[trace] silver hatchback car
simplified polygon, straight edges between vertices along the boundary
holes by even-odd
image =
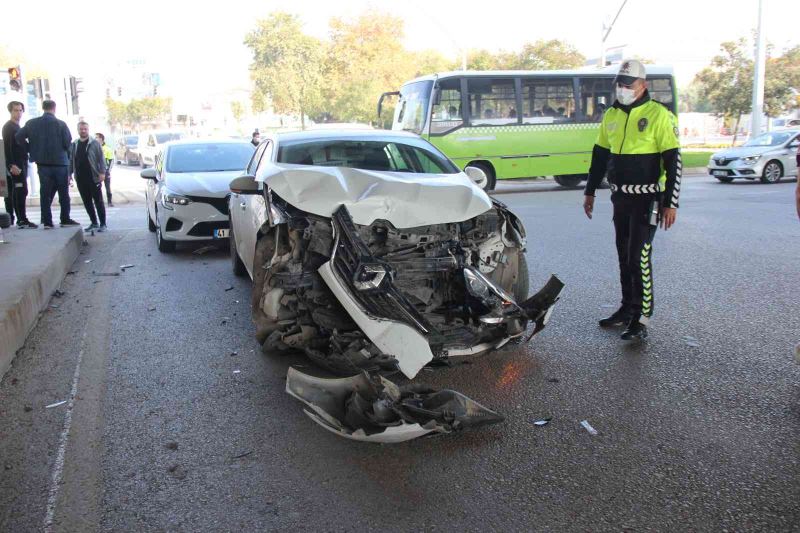
[[[708,169],[709,173],[720,181],[727,183],[737,179],[747,179],[752,180],[759,179],[764,183],[777,183],[782,177],[798,175],[796,156],[800,140],[800,129],[787,129],[762,134],[746,142],[743,146],[727,149],[713,154],[709,161]]]

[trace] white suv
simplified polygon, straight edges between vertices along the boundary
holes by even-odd
[[[155,163],[156,156],[160,151],[165,143],[175,140],[179,140],[185,137],[184,133],[179,131],[157,130],[146,132],[140,132],[138,140],[138,146],[137,150],[141,168],[152,167]]]

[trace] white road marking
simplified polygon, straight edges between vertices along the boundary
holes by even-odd
[[[58,496],[59,488],[62,481],[66,449],[72,422],[72,415],[78,384],[88,327],[84,326],[78,358],[73,378],[71,390],[64,419],[64,425],[59,440],[59,444],[57,454],[52,473],[45,518],[43,526],[45,533],[51,533],[52,529]]]

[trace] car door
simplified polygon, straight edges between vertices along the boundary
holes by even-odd
[[[234,242],[237,252],[243,250],[243,237],[249,230],[244,219],[247,205],[245,201],[247,196],[232,192],[228,203],[230,219]],[[258,147],[255,151],[244,172],[245,176],[254,176],[260,159],[263,155],[266,145],[266,143]],[[244,262],[241,252],[240,255],[249,272],[250,268],[249,263]]]
[[[238,248],[241,259],[253,276],[253,265],[258,231],[267,220],[265,197],[262,190],[261,194],[245,195],[239,195],[237,209],[240,213],[242,223],[239,227],[245,228],[241,236],[241,248]],[[256,176],[272,158],[274,142],[270,140],[260,145],[259,150],[263,150],[259,158],[255,172],[251,175]]]
[[[798,175],[797,158],[798,150],[798,146],[800,146],[800,134],[794,136],[792,140],[786,145],[786,153],[782,157],[782,162],[784,169],[784,176],[789,176]]]

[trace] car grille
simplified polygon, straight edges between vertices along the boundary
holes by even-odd
[[[197,237],[205,237],[212,238],[214,230],[219,229],[225,229],[229,228],[229,222],[227,221],[207,222],[201,222],[192,227],[192,228],[187,235]]]
[[[432,345],[441,345],[445,340],[432,324],[422,315],[418,311],[394,285],[390,266],[371,255],[369,249],[362,240],[345,206],[340,206],[333,216],[336,240],[332,261],[334,269],[338,276],[348,287],[352,295],[368,314],[376,318],[388,319],[407,324],[427,337]],[[358,290],[354,284],[357,274],[364,265],[379,265],[389,270],[389,274],[385,277],[377,288],[366,290]]]
[[[719,166],[725,166],[731,162],[732,162],[738,159],[738,157],[729,158],[721,157],[720,158],[716,158],[714,159],[715,163]]]
[[[211,205],[217,209],[221,213],[227,216],[228,214],[228,198],[216,198],[212,197],[192,196],[187,197],[194,202],[201,203],[205,203]]]

